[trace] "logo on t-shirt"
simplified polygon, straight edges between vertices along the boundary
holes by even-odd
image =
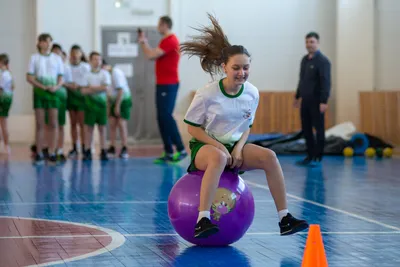
[[[249,109],[245,111],[243,117],[245,119],[250,119],[251,117],[251,109]]]

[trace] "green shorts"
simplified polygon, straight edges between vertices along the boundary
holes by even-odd
[[[59,126],[64,126],[66,122],[66,104],[64,103],[60,103],[58,110],[58,122]],[[45,123],[48,124],[49,124],[49,119],[48,110],[46,110],[45,113]]]
[[[11,107],[12,101],[12,95],[0,95],[0,117],[8,117],[9,111]]]
[[[60,88],[56,93],[59,103],[58,104],[58,125],[60,126],[64,126],[66,122],[66,112],[67,98],[66,89],[64,88]],[[46,110],[45,113],[45,123],[48,124],[49,124],[49,119],[48,110]]]
[[[122,100],[120,107],[120,118],[125,119],[123,120],[128,120],[130,119],[130,115],[132,104],[132,102],[130,98],[128,99],[126,99]],[[115,105],[115,101],[112,101],[110,105],[110,117],[116,117],[114,111]]]
[[[49,92],[39,88],[34,88],[33,93],[33,108],[36,109],[58,109],[59,105],[59,100],[55,93]]]
[[[84,111],[85,107],[85,101],[84,96],[79,93],[75,92],[73,92],[70,90],[68,90],[67,109],[71,111]]]
[[[95,110],[85,109],[84,112],[84,124],[92,127],[96,125],[96,124],[100,126],[105,126],[107,123],[108,122],[107,109],[101,110]]]
[[[189,167],[187,168],[187,172],[191,172],[198,171],[198,170],[195,165],[195,159],[198,152],[205,144],[206,146],[206,144],[193,138],[189,143],[189,147],[191,152],[191,161]],[[233,145],[224,145],[231,154],[233,150],[236,144],[236,143]]]

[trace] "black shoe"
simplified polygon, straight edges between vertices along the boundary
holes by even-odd
[[[110,158],[114,158],[116,153],[115,147],[114,146],[110,146],[108,150],[107,149],[107,153]]]
[[[101,160],[104,161],[108,161],[109,159],[108,154],[107,156],[107,152],[104,148],[101,152],[100,157]]]
[[[76,159],[78,157],[78,153],[76,149],[73,149],[69,152],[68,157],[71,159]]]
[[[92,160],[92,156],[91,151],[89,148],[88,150],[84,151],[82,160],[85,161],[90,161]]]
[[[195,232],[194,237],[197,238],[207,238],[207,237],[217,233],[218,231],[219,233],[219,227],[216,225],[211,223],[210,219],[204,217],[196,224],[195,228]]]
[[[42,151],[45,159],[49,159],[50,154],[49,153],[49,149],[47,148],[43,148]]]
[[[48,159],[48,163],[51,165],[56,165],[58,163],[58,159],[56,155],[54,154],[50,155],[49,154],[47,161]]]
[[[45,160],[43,156],[38,154],[37,155],[36,153],[35,158],[33,163],[36,165],[43,165]]]
[[[304,220],[299,220],[295,218],[289,213],[284,217],[283,217],[280,223],[279,222],[280,231],[281,235],[290,235],[295,233],[306,229],[309,227],[308,223]]]
[[[62,163],[65,163],[66,161],[66,156],[65,158],[64,154],[58,154],[57,156],[57,160]]]
[[[129,156],[127,148],[124,146],[121,150],[119,157],[125,159],[129,158]]]
[[[312,158],[308,157],[307,157],[302,160],[297,161],[296,164],[302,166],[307,166],[312,162]]]

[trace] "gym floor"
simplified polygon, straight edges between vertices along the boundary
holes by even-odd
[[[224,248],[202,248],[193,246],[176,235],[168,219],[167,208],[168,195],[175,182],[185,173],[188,161],[183,162],[180,166],[153,166],[151,156],[157,155],[159,151],[155,148],[130,151],[134,157],[128,160],[113,160],[105,163],[95,160],[90,164],[79,161],[68,161],[65,165],[56,167],[44,166],[36,167],[31,164],[26,148],[16,149],[10,160],[2,159],[0,165],[0,266],[154,266],[269,266],[293,267],[301,265],[307,235],[307,231],[291,236],[281,237],[278,233],[277,214],[262,171],[247,172],[243,176],[252,190],[256,203],[255,219],[247,234],[235,244]],[[380,266],[400,266],[400,199],[398,191],[400,183],[400,158],[378,159],[326,157],[321,169],[310,169],[294,166],[298,156],[281,156],[280,160],[286,177],[290,213],[307,220],[311,223],[320,225],[329,266]]]

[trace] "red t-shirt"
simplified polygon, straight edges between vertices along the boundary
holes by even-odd
[[[178,68],[180,56],[179,49],[179,41],[176,35],[172,34],[160,41],[159,48],[164,51],[164,55],[160,57],[156,60],[156,83],[160,85],[167,84],[175,84],[179,83],[179,79]]]

